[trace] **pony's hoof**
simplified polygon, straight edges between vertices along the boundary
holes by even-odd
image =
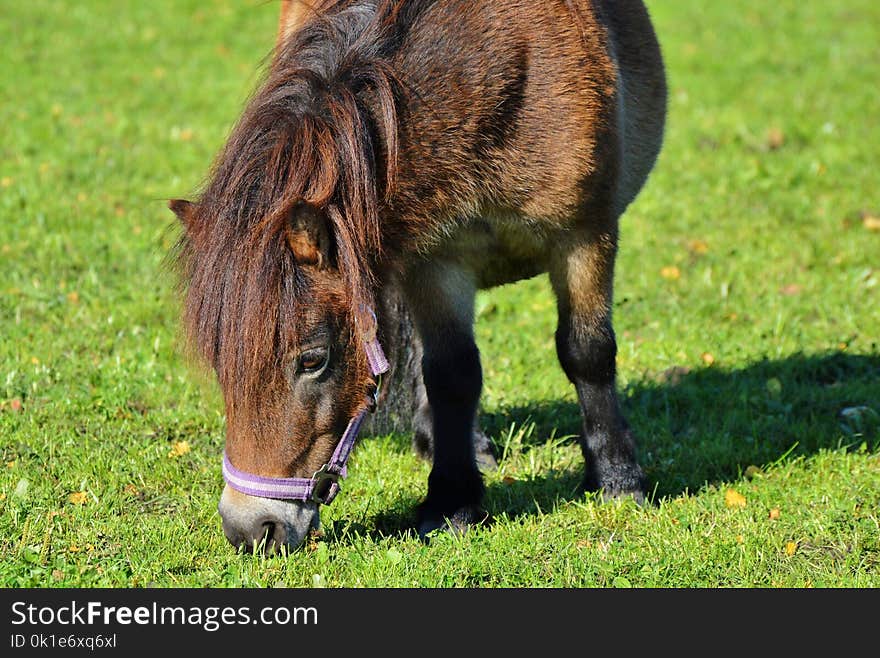
[[[443,516],[438,514],[421,511],[418,526],[418,533],[421,540],[427,543],[431,535],[439,531],[447,532],[453,535],[461,535],[465,533],[473,526],[489,523],[489,513],[478,505],[468,505],[458,509],[450,516]]]
[[[617,469],[610,478],[607,474],[596,483],[596,478],[585,477],[583,485],[585,490],[598,492],[602,503],[618,500],[631,499],[639,505],[644,505],[646,500],[645,478],[640,468],[636,467]]]
[[[640,489],[625,491],[621,490],[608,492],[604,487],[600,492],[601,502],[606,503],[614,501],[621,501],[631,499],[639,506],[644,506],[646,502],[646,497],[643,491]]]

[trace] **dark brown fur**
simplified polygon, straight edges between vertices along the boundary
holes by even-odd
[[[199,351],[217,372],[227,405],[227,451],[239,468],[266,475],[309,475],[323,463],[371,384],[357,331],[382,286],[401,281],[424,334],[448,323],[456,339],[467,342],[468,288],[487,287],[549,271],[560,303],[560,358],[584,400],[597,393],[580,388],[585,361],[569,349],[569,343],[602,344],[601,387],[614,379],[610,312],[618,217],[640,189],[659,149],[666,100],[662,65],[647,15],[639,0],[500,0],[492,3],[467,0],[317,0],[309,5],[284,0],[279,23],[278,44],[264,82],[252,98],[219,157],[196,204],[173,204],[187,228],[180,250],[186,285],[185,324]],[[317,326],[331,326],[341,358],[333,403],[320,409],[290,400],[288,362]],[[619,417],[612,393],[608,414]]]

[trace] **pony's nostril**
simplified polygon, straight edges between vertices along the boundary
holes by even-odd
[[[267,521],[262,524],[262,532],[259,536],[260,541],[265,540],[267,548],[275,539],[276,527],[276,523],[271,521]]]
[[[256,545],[263,543],[267,552],[271,552],[279,549],[286,543],[287,535],[284,524],[274,520],[265,520],[261,525],[254,539]]]

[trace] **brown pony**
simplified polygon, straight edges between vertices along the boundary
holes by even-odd
[[[417,520],[420,536],[442,527],[463,528],[483,520],[483,484],[471,439],[482,385],[481,363],[473,332],[475,291],[549,272],[558,307],[557,350],[561,366],[576,388],[583,412],[584,485],[608,497],[644,495],[645,480],[637,461],[635,440],[619,408],[616,390],[616,345],[611,319],[613,274],[620,216],[645,183],[662,143],[666,100],[663,60],[646,10],[640,0],[315,0],[314,4],[283,2],[276,49],[265,77],[221,151],[197,202],[171,201],[185,228],[179,255],[185,287],[184,323],[195,346],[215,371],[225,399],[227,429],[224,473],[228,478],[219,507],[226,535],[235,546],[295,547],[318,522],[320,502],[329,502],[340,468],[329,483],[322,480],[377,395],[376,347],[383,339],[383,318],[372,315],[383,290],[399,286],[421,339],[423,381],[430,409],[433,466]],[[291,499],[240,486],[241,482],[309,483],[306,496]]]

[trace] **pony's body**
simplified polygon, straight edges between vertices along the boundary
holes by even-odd
[[[401,287],[424,346],[423,371],[426,400],[419,422],[432,441],[434,466],[419,519],[422,534],[450,520],[458,526],[480,521],[482,488],[470,436],[483,381],[473,334],[474,291],[548,272],[558,301],[557,347],[561,364],[578,391],[584,413],[585,484],[611,495],[642,495],[644,487],[632,437],[618,409],[615,388],[615,345],[611,322],[613,269],[620,215],[644,185],[662,143],[666,93],[661,56],[646,12],[640,0],[357,1],[325,0],[313,8],[284,1],[275,56],[264,89],[256,95],[220,160],[199,207],[177,208],[189,230],[189,326],[218,373],[227,397],[227,452],[242,467],[271,476],[314,472],[333,447],[329,438],[314,438],[292,451],[271,435],[296,435],[281,417],[298,406],[279,402],[290,381],[269,392],[261,419],[238,422],[251,395],[237,396],[235,377],[247,375],[232,340],[246,341],[256,330],[232,335],[228,307],[243,315],[246,303],[227,301],[235,286],[216,287],[218,253],[237,233],[285,234],[295,262],[271,279],[283,289],[282,275],[304,280],[305,296],[336,308],[334,319],[311,319],[306,309],[291,311],[292,333],[302,337],[309,325],[356,324],[357,306],[372,304],[383,286]],[[298,543],[307,528],[274,502],[248,500],[227,489],[220,511],[240,542],[256,541],[271,510],[275,542]],[[366,374],[351,367],[329,403],[336,428],[353,407],[338,402]],[[283,343],[284,313],[272,313],[277,319],[271,363],[303,343],[298,337]],[[355,363],[354,338],[342,347]],[[260,345],[241,347],[255,355]]]
[[[453,0],[403,3],[426,7],[407,35],[407,44],[391,58],[394,72],[415,97],[431,99],[430,107],[413,103],[401,124],[398,185],[383,223],[385,232],[396,239],[398,251],[454,260],[474,273],[481,289],[547,272],[552,252],[569,231],[595,223],[585,211],[588,204],[611,204],[619,216],[645,183],[661,146],[665,109],[665,88],[662,65],[647,15],[640,1],[591,0],[480,2]],[[279,47],[307,21],[312,12],[296,0],[282,10]],[[599,186],[611,187],[600,195],[589,188]],[[433,189],[425,195],[426,176]]]

